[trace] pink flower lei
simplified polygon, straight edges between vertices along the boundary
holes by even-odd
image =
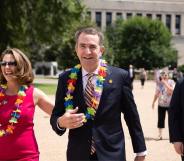
[[[20,118],[21,111],[20,107],[21,109],[21,104],[22,104],[24,99],[26,95],[26,93],[25,92],[28,87],[25,85],[24,85],[20,87],[17,95],[17,98],[14,105],[15,107],[11,113],[11,116],[8,122],[9,122],[9,123],[6,128],[7,129],[0,129],[0,137],[6,136],[10,134],[13,134],[14,128],[15,130],[15,126],[18,122],[19,117]],[[4,100],[5,95],[5,91],[7,87],[7,85],[0,85],[0,102],[1,100],[0,106],[4,105],[9,102]],[[1,128],[1,123],[0,126]]]
[[[94,91],[94,95],[92,99],[92,105],[91,107],[87,107],[85,114],[85,117],[84,122],[87,122],[88,119],[94,119],[94,117],[96,113],[96,108],[99,104],[100,97],[105,79],[107,72],[106,74],[107,68],[107,64],[105,60],[101,60],[100,62],[100,66],[98,70],[98,72],[96,84]],[[69,77],[70,78],[67,82],[67,90],[64,104],[65,108],[66,111],[74,108],[73,105],[73,95],[72,95],[74,92],[77,79],[78,73],[80,71],[81,65],[79,64],[72,68]]]

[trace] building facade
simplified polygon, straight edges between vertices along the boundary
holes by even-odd
[[[103,30],[105,30],[106,26],[110,25],[116,20],[120,18],[125,20],[134,16],[143,16],[148,17],[152,19],[158,19],[163,22],[164,25],[167,26],[171,33],[173,37],[173,43],[174,47],[178,50],[178,65],[180,65],[184,64],[184,0],[83,0],[85,5],[87,6],[89,16],[90,16],[92,21],[94,21],[97,25],[99,27]]]

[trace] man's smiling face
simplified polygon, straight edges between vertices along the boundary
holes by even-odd
[[[85,33],[81,33],[77,41],[75,49],[78,57],[83,68],[88,72],[92,72],[98,67],[99,59],[101,56],[104,50],[104,47],[100,46],[99,43],[99,39],[98,35],[87,34]]]

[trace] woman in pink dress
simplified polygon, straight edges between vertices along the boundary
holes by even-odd
[[[44,111],[50,115],[53,108],[53,104],[49,100],[47,96],[40,90],[33,87],[32,83],[34,78],[30,61],[19,49],[14,48],[10,49],[6,49],[1,55],[0,60],[0,114],[0,161],[39,161],[39,152],[33,128],[34,124],[33,121],[36,104]]]

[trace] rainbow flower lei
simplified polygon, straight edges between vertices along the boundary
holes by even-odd
[[[9,122],[8,120],[9,124],[8,123],[7,127],[4,131],[4,129],[0,129],[0,137],[6,136],[10,134],[13,134],[14,128],[15,130],[15,126],[18,122],[19,117],[20,118],[21,111],[20,107],[21,109],[21,104],[22,104],[24,99],[26,95],[26,93],[25,92],[28,87],[25,85],[24,85],[20,87],[17,95],[17,98],[14,105],[15,105],[15,109],[11,112],[11,116]],[[5,96],[5,91],[7,87],[7,85],[0,85],[0,101],[3,101]]]
[[[94,97],[92,99],[92,105],[91,107],[87,107],[87,109],[85,113],[85,117],[83,122],[87,122],[88,119],[94,119],[94,117],[96,113],[96,108],[99,104],[100,97],[102,90],[103,84],[105,80],[107,68],[107,64],[105,60],[101,60],[100,62],[100,66],[98,70],[98,72],[96,84],[94,91]],[[77,79],[78,73],[80,71],[81,65],[79,64],[72,68],[69,77],[70,78],[67,82],[67,90],[64,104],[65,108],[66,111],[74,108],[73,105],[73,95],[72,95],[74,92]]]

